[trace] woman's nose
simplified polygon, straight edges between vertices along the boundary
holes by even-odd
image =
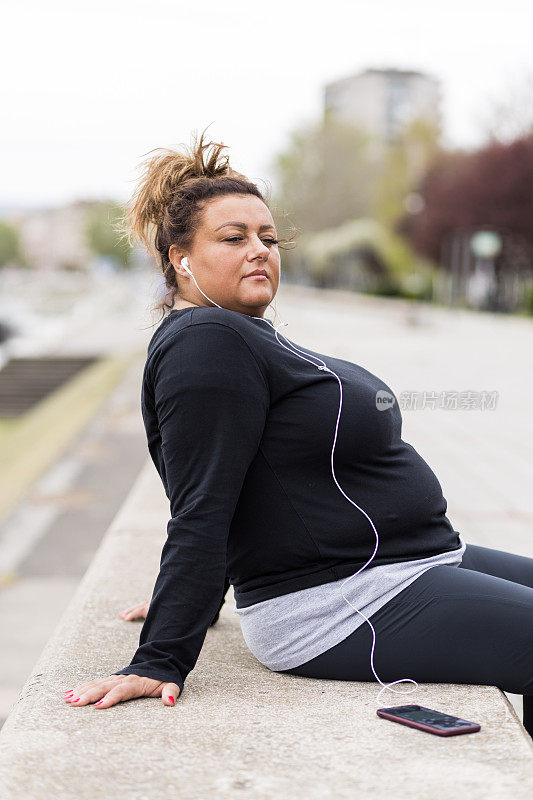
[[[266,245],[259,239],[252,244],[251,251],[254,256],[260,255],[264,256],[270,252],[269,247]]]

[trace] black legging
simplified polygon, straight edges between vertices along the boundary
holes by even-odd
[[[524,695],[523,725],[533,737],[533,559],[467,543],[460,567],[440,565],[429,569],[369,618],[375,629],[374,669],[383,683],[409,677],[420,683],[458,683],[496,686],[505,691]],[[367,621],[339,644],[302,665],[283,672],[305,677],[368,682],[376,680],[369,663],[373,637]],[[407,693],[412,684],[394,685],[398,691]],[[398,694],[398,703],[410,703]]]

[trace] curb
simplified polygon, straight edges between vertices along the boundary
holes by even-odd
[[[3,440],[3,456],[0,465],[0,524],[17,504],[34,481],[58,458],[96,412],[122,378],[130,364],[140,356],[140,350],[124,355],[102,358],[85,368],[39,403],[36,407],[28,412],[12,432],[6,434]]]

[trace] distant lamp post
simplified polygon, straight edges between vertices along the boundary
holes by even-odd
[[[478,231],[470,238],[470,246],[473,253],[477,258],[493,260],[499,255],[502,249],[502,239],[500,235],[493,231]]]
[[[476,306],[480,307],[484,301],[489,300],[489,306],[492,306],[494,298],[495,269],[494,264],[495,260],[502,250],[503,244],[502,238],[497,232],[488,230],[481,230],[472,235],[470,239],[470,248],[476,260],[474,273],[470,280],[468,290],[469,298]]]

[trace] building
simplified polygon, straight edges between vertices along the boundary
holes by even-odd
[[[394,69],[368,69],[363,72],[331,82],[325,86],[325,113],[334,114],[345,121],[365,129],[373,136],[385,144],[393,144],[404,126],[415,119],[422,119],[441,131],[441,88],[438,80],[420,72]]]
[[[34,269],[49,270],[64,269],[87,270],[92,256],[85,233],[87,211],[94,201],[75,201],[61,207],[17,213],[10,220],[20,231],[21,247],[26,262]]]

